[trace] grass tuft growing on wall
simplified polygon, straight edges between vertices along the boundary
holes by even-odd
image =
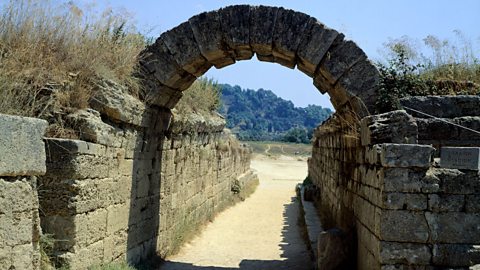
[[[199,78],[186,90],[183,92],[183,96],[174,108],[181,114],[186,115],[194,112],[198,113],[215,111],[219,108],[220,104],[220,89],[216,82],[212,79],[206,78]]]

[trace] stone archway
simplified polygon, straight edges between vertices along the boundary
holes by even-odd
[[[186,89],[200,76],[213,66],[220,68],[233,64],[237,61],[251,59],[255,53],[260,61],[275,62],[292,69],[296,67],[307,75],[313,78],[313,83],[322,94],[328,93],[337,112],[344,109],[350,110],[362,117],[374,111],[379,74],[376,68],[367,58],[364,52],[352,41],[345,40],[344,35],[324,25],[316,19],[306,14],[278,7],[237,5],[197,15],[176,27],[164,33],[141,54],[140,66],[141,76],[147,89],[146,99],[149,103],[163,107],[173,108],[182,95],[182,91]]]

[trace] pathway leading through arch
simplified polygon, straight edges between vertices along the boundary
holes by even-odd
[[[244,201],[222,212],[191,242],[183,246],[178,254],[168,258],[159,269],[166,270],[220,270],[233,269],[256,270],[277,269],[300,270],[310,270],[313,265],[311,258],[301,234],[301,229],[298,224],[299,212],[299,205],[295,196],[295,185],[307,176],[307,165],[304,160],[300,161],[292,157],[282,156],[275,158],[259,155],[252,159],[251,168],[257,171],[260,180],[260,184],[255,192]]]

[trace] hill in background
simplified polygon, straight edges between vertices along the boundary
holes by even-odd
[[[317,105],[309,105],[305,108],[297,107],[290,101],[285,100],[279,97],[269,90],[260,89],[256,90],[248,89],[243,89],[239,86],[232,86],[228,84],[219,85],[221,93],[221,105],[218,111],[227,118],[227,127],[231,129],[237,136],[241,140],[249,140],[254,141],[263,140],[276,140],[303,143],[309,143],[314,128],[329,117],[333,113],[331,109],[322,107]]]

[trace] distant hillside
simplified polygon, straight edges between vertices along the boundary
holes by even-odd
[[[221,95],[221,105],[219,112],[227,117],[227,127],[231,129],[237,136],[240,140],[274,140],[309,143],[313,129],[333,113],[330,109],[315,105],[310,105],[305,108],[295,107],[293,103],[276,96],[272,91],[261,89],[257,90],[243,89],[239,86],[233,86],[226,84],[220,85]]]

